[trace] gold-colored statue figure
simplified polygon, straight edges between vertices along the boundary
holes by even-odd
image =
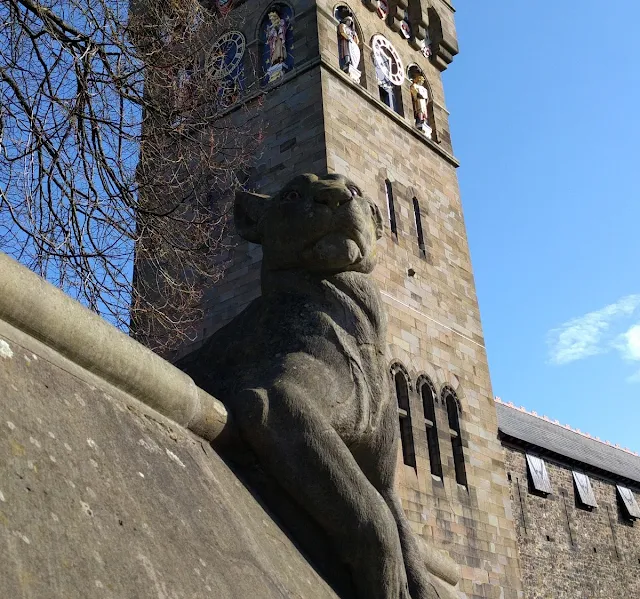
[[[413,105],[415,121],[415,126],[424,133],[427,137],[431,138],[432,130],[428,122],[428,109],[429,93],[425,85],[425,78],[423,74],[418,72],[413,77],[410,89]]]

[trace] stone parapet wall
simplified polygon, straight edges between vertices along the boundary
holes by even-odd
[[[39,281],[39,297],[32,297],[34,274],[0,256],[0,598],[83,599],[90,597],[152,599],[160,598],[183,599],[279,599],[284,596],[329,599],[338,598],[239,479],[204,439],[146,405],[144,393],[129,394],[142,386],[136,375],[153,377],[149,384],[172,381],[173,403],[189,408],[190,379],[156,356],[154,370],[145,365],[146,350],[114,329],[104,332],[105,323],[43,281]],[[104,361],[130,361],[111,383],[101,376],[109,370]],[[24,312],[41,302],[56,322],[42,323],[42,312]],[[51,337],[46,332],[64,326],[74,334]],[[168,404],[160,399],[155,404],[160,410]],[[92,363],[97,352],[103,357]]]

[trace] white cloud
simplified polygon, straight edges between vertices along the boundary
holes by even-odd
[[[610,329],[613,322],[620,317],[632,315],[640,305],[640,294],[625,296],[618,301],[601,309],[567,321],[557,328],[549,331],[547,339],[549,350],[550,362],[559,365],[565,364],[591,356],[606,352],[613,347],[620,347],[620,336],[616,343],[612,344]],[[626,339],[623,343],[625,353],[638,351],[638,358],[640,361],[640,324],[636,330],[634,326],[624,334]]]
[[[632,326],[624,333],[617,338],[614,345],[620,352],[623,358],[629,361],[634,362],[640,361],[640,323]],[[640,370],[627,379],[630,382],[640,382]]]
[[[640,324],[636,324],[630,328],[627,332],[622,335],[622,337],[626,343],[624,347],[625,357],[630,360],[636,360],[640,361]]]

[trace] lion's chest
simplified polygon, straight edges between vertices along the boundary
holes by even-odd
[[[208,362],[210,375],[202,384],[233,411],[244,409],[241,405],[236,406],[234,400],[243,390],[262,388],[268,392],[270,404],[277,402],[286,410],[311,409],[334,428],[347,443],[361,440],[366,433],[377,428],[389,397],[384,359],[384,317],[376,303],[366,303],[327,284],[311,293],[288,292],[263,296],[213,337],[204,349],[202,358]]]
[[[283,376],[294,374],[301,381],[300,386],[310,393],[310,399],[318,410],[330,421],[333,427],[347,443],[358,440],[367,432],[376,429],[389,398],[382,353],[377,342],[372,339],[364,341],[325,314],[318,314],[313,335],[307,335],[300,340],[300,349],[286,354],[283,363]],[[304,375],[300,376],[300,369],[304,370]]]

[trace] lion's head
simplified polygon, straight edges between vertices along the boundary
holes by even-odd
[[[359,187],[341,175],[328,175],[321,178],[312,174],[305,174],[292,179],[279,193],[272,197],[241,191],[236,193],[234,212],[236,227],[240,235],[249,241],[262,244],[265,268],[272,270],[303,269],[316,272],[336,273],[346,271],[370,272],[375,264],[375,242],[382,236],[382,220],[380,212],[374,203],[363,195]]]

